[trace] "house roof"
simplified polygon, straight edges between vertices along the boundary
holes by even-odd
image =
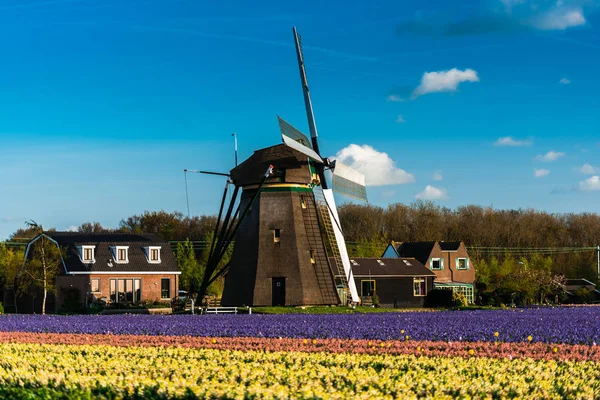
[[[417,259],[420,263],[424,265],[426,264],[433,249],[437,242],[433,241],[426,242],[403,242],[397,247],[397,251],[400,257],[406,257],[413,258]]]
[[[100,272],[104,273],[143,272],[168,272],[179,273],[180,271],[169,243],[152,235],[147,235],[112,233],[85,234],[69,232],[52,232],[47,234],[58,242],[60,246],[66,248],[65,267],[69,273],[78,272]],[[95,245],[94,256],[96,262],[91,264],[84,264],[79,257],[77,246],[82,245]],[[128,246],[128,263],[115,263],[111,250],[111,246]],[[161,246],[160,263],[149,263],[144,248],[148,246]],[[107,260],[112,260],[111,264]]]
[[[364,276],[396,276],[400,277],[405,276],[435,276],[435,274],[414,258],[387,258],[383,259],[373,258],[351,258],[352,272],[355,277]],[[334,270],[336,265],[335,259],[329,258]]]
[[[459,248],[462,242],[458,241],[459,242],[447,242],[442,241],[438,242],[440,246],[443,251],[457,251]]]

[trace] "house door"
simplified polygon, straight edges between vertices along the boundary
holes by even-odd
[[[285,306],[285,278],[272,278],[272,306]]]

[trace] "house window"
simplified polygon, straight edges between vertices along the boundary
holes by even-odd
[[[425,278],[415,278],[413,279],[414,285],[414,296],[425,296],[426,294],[426,283]]]
[[[280,241],[280,229],[274,229],[274,241],[275,243],[279,243]]]
[[[161,299],[170,299],[171,295],[170,294],[170,278],[161,278]]]
[[[94,250],[95,246],[82,246],[81,249],[81,258],[84,263],[94,263],[95,261],[95,257]]]
[[[361,296],[373,296],[375,292],[376,288],[375,280],[361,280]]]
[[[113,246],[115,247],[111,247],[112,254],[115,261],[117,263],[123,264],[128,263],[128,246]]]
[[[161,247],[159,246],[147,246],[149,247],[144,247],[144,251],[148,262],[157,264],[162,262],[161,261],[160,253]]]
[[[99,293],[100,291],[100,280],[99,278],[95,278],[90,280],[90,291],[93,293]]]
[[[443,258],[432,258],[430,261],[430,269],[433,270],[442,270],[443,268]]]
[[[468,258],[457,258],[456,261],[456,269],[459,270],[467,270],[469,267],[469,262]]]
[[[124,302],[135,303],[141,301],[141,279],[126,278],[124,279],[110,279],[110,298],[111,302],[116,303],[126,303]]]

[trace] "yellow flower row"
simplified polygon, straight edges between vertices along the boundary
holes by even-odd
[[[600,394],[600,365],[592,361],[578,362],[549,360],[434,357],[418,357],[411,355],[384,355],[282,352],[238,351],[173,347],[117,347],[102,345],[53,345],[2,343],[0,347],[0,387],[49,388],[61,390],[67,393],[72,391],[87,392],[93,397],[179,397],[183,396],[245,398],[251,397],[268,398],[400,398],[433,397],[437,398],[474,397],[561,398],[567,397],[594,398]]]

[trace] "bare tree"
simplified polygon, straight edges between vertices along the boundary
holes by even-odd
[[[28,290],[31,286],[40,288],[43,292],[42,311],[44,315],[46,311],[47,294],[55,292],[55,286],[54,281],[62,262],[63,253],[56,242],[51,239],[44,231],[42,226],[31,220],[26,222],[27,227],[35,230],[39,234],[28,245],[21,271],[19,274],[19,285],[22,291]]]

